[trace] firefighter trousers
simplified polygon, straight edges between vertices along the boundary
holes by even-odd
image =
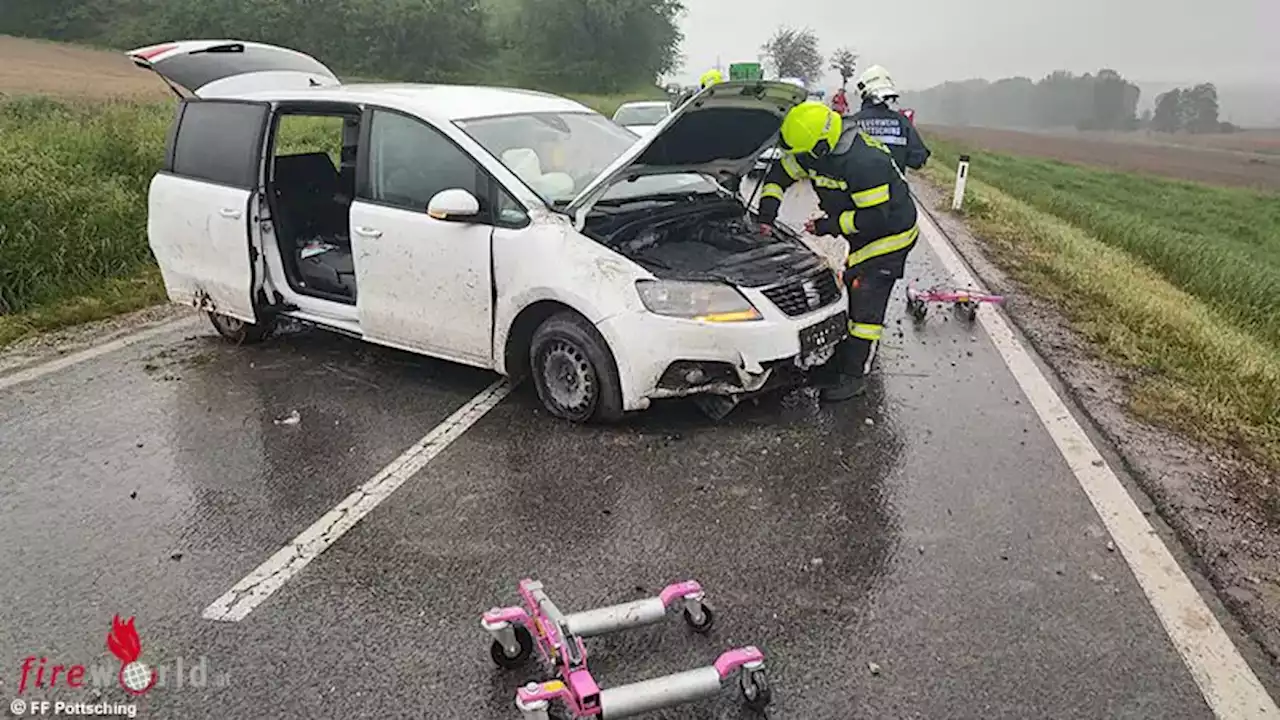
[[[836,368],[839,374],[845,376],[864,377],[869,371],[882,335],[887,305],[900,274],[892,269],[873,269],[859,270],[856,266],[846,271],[845,279],[848,287],[848,334],[837,349]]]

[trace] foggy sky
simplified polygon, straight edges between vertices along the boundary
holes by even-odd
[[[720,59],[725,68],[733,61],[757,61],[760,47],[779,24],[816,29],[825,55],[841,45],[850,45],[860,54],[859,69],[875,64],[885,65],[902,89],[922,89],[944,81],[1024,75],[1036,79],[1058,68],[1082,73],[1109,66],[1132,80],[1149,81],[1238,83],[1277,83],[1280,67],[1280,0],[1051,0],[892,0],[686,0],[682,50],[686,61],[675,79],[690,83]],[[828,70],[823,85],[838,85],[838,75]]]

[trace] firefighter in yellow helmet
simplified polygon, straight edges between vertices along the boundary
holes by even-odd
[[[786,114],[781,127],[781,144],[785,152],[763,178],[758,220],[767,227],[775,223],[786,188],[797,181],[808,179],[812,184],[824,216],[808,223],[805,230],[819,236],[838,235],[850,242],[844,281],[849,291],[848,334],[837,350],[834,381],[822,390],[822,399],[832,402],[849,399],[865,391],[865,378],[882,334],[886,307],[895,284],[904,274],[906,257],[918,238],[917,209],[886,145],[853,127],[843,127],[842,117],[820,102],[811,101],[797,105]]]
[[[688,88],[678,96],[675,106],[679,107],[703,90],[712,85],[720,83],[724,81],[724,77],[720,70],[716,68],[712,68],[701,75],[698,88]]]

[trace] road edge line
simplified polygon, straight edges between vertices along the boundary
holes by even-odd
[[[505,379],[500,379],[479,393],[431,430],[416,443],[386,466],[203,610],[203,619],[226,622],[238,622],[283,586],[380,504],[503,400],[513,388]]]
[[[1212,712],[1221,720],[1274,720],[1280,717],[1280,710],[1189,578],[1102,455],[1000,312],[981,312],[978,319],[1108,531]],[[980,283],[948,240],[940,225],[926,212],[919,215],[928,222],[924,238],[953,279],[960,284],[980,288]]]
[[[86,348],[51,360],[47,360],[0,376],[0,392],[43,377],[84,362],[136,344],[156,336],[190,325],[196,324],[197,318],[186,317],[169,321],[133,332],[104,343]]]

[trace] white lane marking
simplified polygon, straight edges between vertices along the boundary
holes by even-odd
[[[1224,720],[1274,720],[1280,717],[1280,710],[1142,512],[1020,342],[1002,315],[983,311],[978,318],[1111,535],[1215,716]],[[923,211],[922,233],[954,280],[963,285],[981,286],[933,222]]]
[[[72,366],[138,343],[159,335],[196,323],[197,318],[184,318],[171,321],[118,338],[114,340],[25,369],[0,377],[0,391],[27,382],[32,381]]]
[[[206,608],[202,614],[205,619],[232,622],[240,621],[316,558],[493,408],[511,392],[511,386],[504,380],[499,380],[474,397],[328,512]]]

